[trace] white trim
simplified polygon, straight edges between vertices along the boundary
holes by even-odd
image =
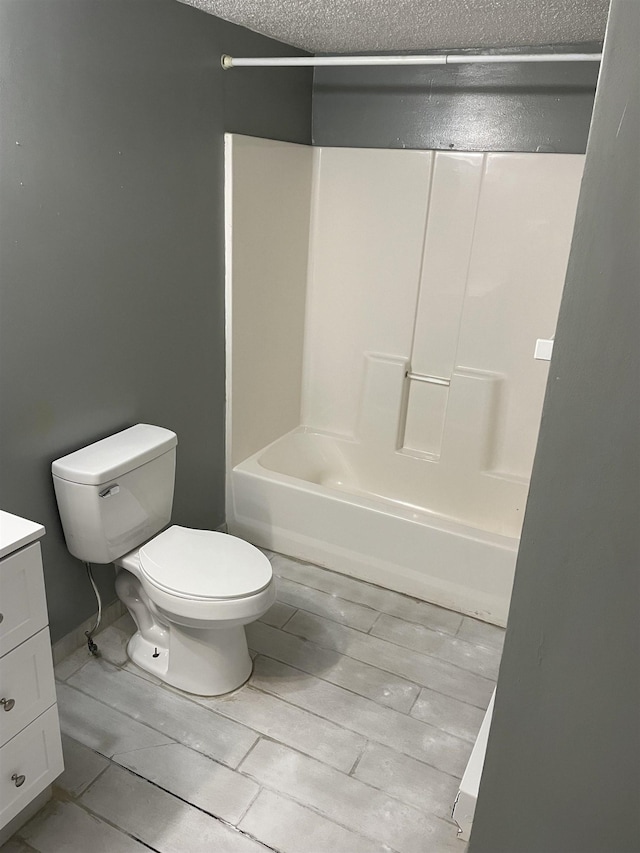
[[[233,306],[232,297],[233,272],[232,268],[233,250],[233,134],[225,132],[224,137],[224,228],[225,294],[224,305],[225,327],[225,523],[225,527],[232,505],[232,500],[230,476],[232,453],[232,313]]]

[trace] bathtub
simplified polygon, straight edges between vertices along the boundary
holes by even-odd
[[[299,427],[233,467],[230,474],[227,518],[229,531],[261,546],[500,625],[506,624],[519,540],[519,520],[463,489],[443,490],[433,465],[416,466],[416,459],[403,460],[402,452],[395,453],[393,462],[367,457],[367,449],[354,440]]]

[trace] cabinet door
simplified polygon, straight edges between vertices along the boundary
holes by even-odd
[[[49,624],[48,619],[40,547],[38,542],[0,560],[0,657]]]
[[[44,628],[34,636],[17,647],[0,659],[0,697],[3,701],[0,707],[0,745],[5,743],[57,701],[56,700],[49,634],[48,629]]]
[[[4,826],[50,784],[54,781],[64,768],[61,745],[57,706],[53,705],[0,749],[0,827]]]

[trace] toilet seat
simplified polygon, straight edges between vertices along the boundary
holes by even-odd
[[[267,588],[272,582],[272,570],[268,558],[251,544],[227,534],[204,530],[197,530],[174,525],[144,545],[139,551],[141,579],[158,591],[172,597],[193,601],[208,602],[234,601],[255,596]]]

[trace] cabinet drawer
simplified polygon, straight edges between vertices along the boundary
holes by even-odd
[[[4,702],[0,707],[0,745],[4,744],[53,704],[56,700],[50,643],[48,629],[44,628],[31,638],[0,659],[0,697]]]
[[[14,817],[35,797],[58,777],[64,768],[62,754],[57,707],[53,705],[0,749],[0,828]],[[25,780],[19,787],[15,782],[20,780],[23,775]],[[12,779],[13,774],[18,778]]]
[[[48,619],[40,547],[38,542],[0,560],[0,657],[47,625]]]

